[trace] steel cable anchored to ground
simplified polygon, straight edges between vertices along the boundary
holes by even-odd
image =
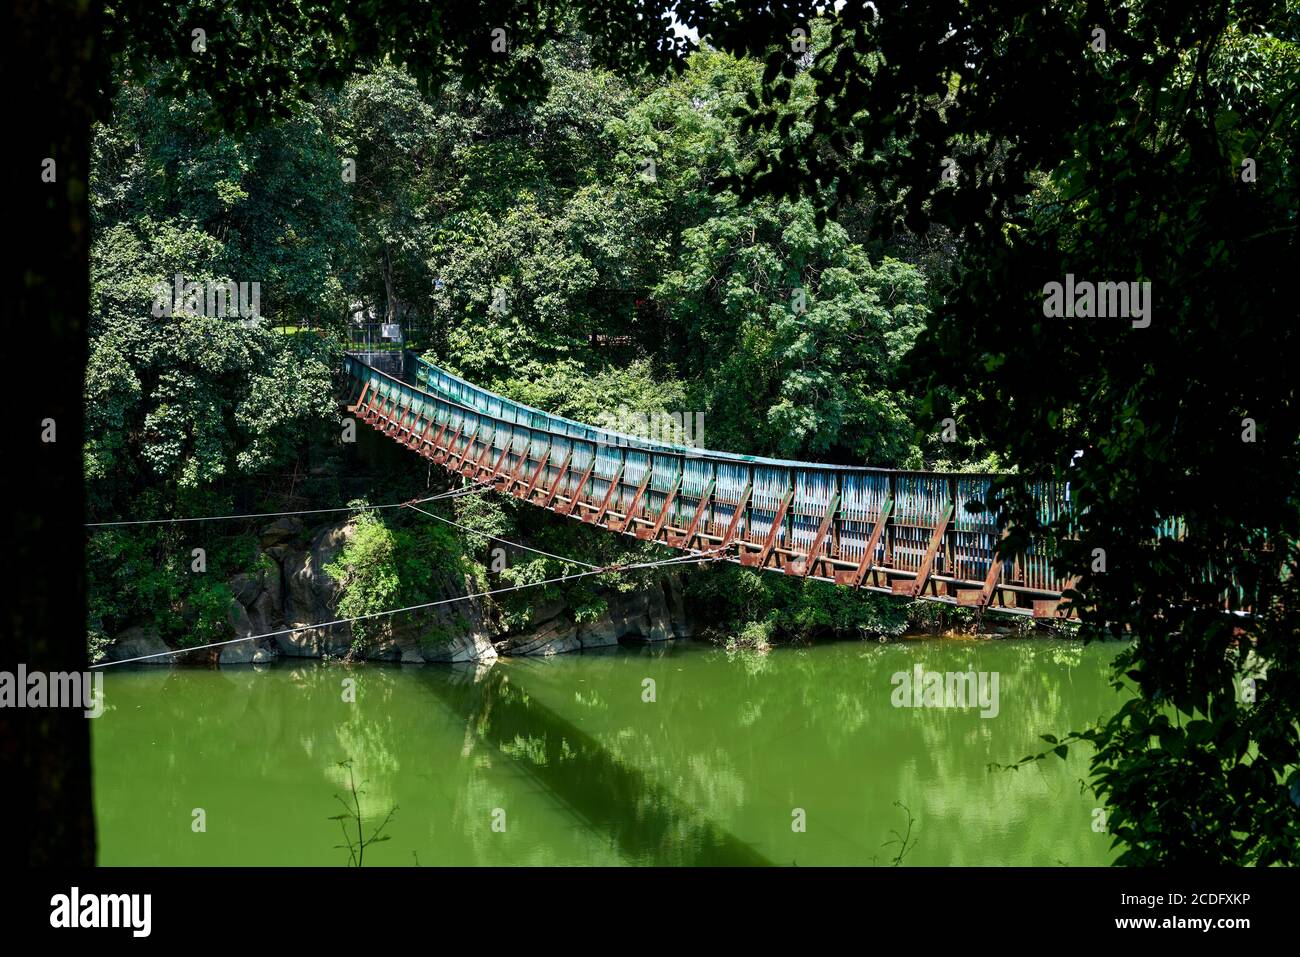
[[[479,491],[489,483],[485,481],[443,493],[407,501],[375,505],[363,505],[257,513],[229,514],[222,515],[91,522],[85,523],[84,527],[92,528],[185,523],[197,522],[287,517],[302,515],[371,511],[399,508],[435,501],[456,498]]]
[[[618,574],[667,566],[716,561],[716,557],[704,555],[692,556],[678,556],[658,561],[594,568],[590,570],[536,582],[526,583],[355,616],[289,627],[265,633],[113,661],[93,664],[91,668],[103,668],[233,645],[245,642],[277,637],[320,628],[325,628],[432,608],[454,603],[488,597],[605,574]]]

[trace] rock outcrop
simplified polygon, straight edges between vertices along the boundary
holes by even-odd
[[[340,657],[355,653],[367,659],[406,662],[487,662],[499,655],[550,655],[617,644],[622,640],[659,641],[691,635],[680,578],[673,572],[628,592],[609,591],[606,612],[593,621],[576,622],[570,610],[558,604],[533,608],[527,628],[514,634],[501,629],[491,605],[481,599],[455,601],[435,607],[422,615],[401,615],[376,621],[363,650],[353,653],[354,634],[351,624],[317,625],[337,619],[342,586],[326,571],[355,533],[356,525],[347,519],[312,532],[299,519],[286,516],[260,530],[259,552],[252,569],[229,579],[233,597],[227,616],[235,638],[252,638],[223,645],[218,656],[221,664],[249,664],[269,661],[277,657]],[[108,651],[108,661],[168,650],[157,634],[136,627],[122,633]],[[434,586],[428,601],[463,598],[474,590],[471,582],[449,575]]]
[[[225,646],[219,660],[225,664],[265,661],[280,655],[288,657],[341,657],[351,653],[355,636],[351,624],[303,627],[335,620],[342,587],[325,569],[336,559],[355,532],[355,524],[346,519],[308,535],[299,520],[286,517],[264,528],[260,537],[261,550],[257,570],[235,576],[230,583],[234,598],[229,617],[236,637],[269,636]],[[466,601],[436,608],[424,617],[400,616],[377,622],[374,636],[360,656],[371,659],[410,662],[437,661],[472,661],[496,658],[488,610],[481,601]],[[429,601],[468,595],[468,581],[443,580]]]
[[[163,665],[169,666],[175,664],[175,656],[165,654],[169,649],[156,630],[139,627],[132,627],[121,632],[116,639],[106,650],[100,663],[116,662],[130,659],[145,658],[140,664]],[[153,658],[145,657],[151,655],[160,655]]]
[[[604,614],[592,621],[576,623],[568,610],[560,607],[535,609],[527,631],[505,636],[496,646],[499,652],[509,655],[550,655],[583,649],[605,647],[630,639],[652,642],[691,636],[693,630],[687,617],[681,581],[677,574],[670,573],[661,579],[648,581],[643,587],[631,592],[612,592],[606,596],[607,608]]]

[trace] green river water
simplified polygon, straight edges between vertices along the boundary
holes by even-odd
[[[472,666],[409,666],[291,661],[263,667],[106,669],[105,712],[92,726],[101,865],[345,865],[336,794],[348,795],[344,759],[354,762],[368,832],[395,806],[385,841],[366,848],[364,865],[571,865],[660,864],[891,865],[899,849],[891,841],[914,819],[904,865],[1100,865],[1110,861],[1109,836],[1093,830],[1095,799],[1079,786],[1088,766],[1085,753],[1042,761],[1019,771],[989,770],[1046,747],[1037,735],[1077,729],[1116,707],[1106,675],[1118,647],[1039,639],[984,641],[914,639],[891,643],[845,642],[734,656],[707,644],[679,642]],[[997,716],[971,708],[895,707],[894,674],[923,670],[997,673]],[[198,808],[206,829],[194,829]]]

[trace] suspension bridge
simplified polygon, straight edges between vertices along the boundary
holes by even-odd
[[[692,554],[712,556],[748,567],[842,586],[1040,618],[1062,615],[1061,594],[1072,585],[1055,570],[1044,549],[1032,541],[1021,555],[1003,558],[996,553],[1002,533],[991,510],[968,511],[967,502],[985,502],[995,475],[850,467],[755,457],[658,442],[581,423],[522,404],[468,382],[410,352],[352,353],[345,355],[344,368],[350,382],[347,409],[377,431],[451,472],[574,520]],[[1040,482],[1030,486],[1043,521],[1050,522],[1068,507],[1068,488],[1064,482]]]

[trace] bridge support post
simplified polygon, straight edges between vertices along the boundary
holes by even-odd
[[[861,588],[866,576],[873,569],[875,553],[884,534],[893,505],[893,497],[886,499],[872,532],[866,544],[862,558],[854,571],[836,573],[836,583],[849,586],[855,589]]]
[[[531,502],[531,498],[538,483],[548,464],[552,446],[549,442],[541,457],[539,464],[525,490],[519,497],[526,501]]]
[[[557,513],[567,516],[572,515],[579,504],[581,493],[594,470],[596,462],[595,454],[593,453],[592,461],[575,487],[567,503],[556,508]],[[557,478],[557,489],[560,481]]]
[[[683,535],[675,536],[670,533],[666,536],[667,542],[670,546],[688,550],[696,534],[704,512],[707,507],[715,485],[716,479],[712,479],[703,491],[691,521]]]
[[[716,550],[721,554],[727,549],[736,533],[742,520],[752,492],[752,483],[747,483],[746,487],[723,536]]]
[[[572,457],[572,449],[570,448],[567,452],[562,464],[552,486],[547,492],[542,502],[538,504],[545,508],[549,508],[557,494],[560,486],[567,472],[570,461]],[[543,469],[546,464],[544,460]]]
[[[793,490],[789,489],[785,493],[773,518],[771,527],[758,554],[741,553],[740,558],[741,564],[750,567],[764,568],[774,548],[784,522],[785,516],[793,499]]]
[[[810,545],[808,553],[802,561],[795,560],[786,569],[787,573],[807,578],[815,565],[821,562],[823,558],[820,553],[821,547],[831,527],[839,507],[839,496],[837,492],[829,502],[827,511]]]
[[[583,517],[584,521],[599,525],[608,510],[611,501],[617,489],[618,484],[621,480],[624,468],[621,463],[614,476],[610,481],[610,485],[598,510],[593,517]]]
[[[636,534],[638,538],[652,541],[657,540],[659,533],[663,528],[674,501],[677,492],[681,485],[684,472],[679,472],[675,481],[667,496],[655,523],[648,533],[643,534],[644,529],[637,529]]]
[[[611,519],[607,526],[612,530],[624,532],[635,529],[634,523],[636,510],[639,506],[653,474],[653,467],[648,465],[644,476],[624,516],[620,519]]]
[[[930,578],[932,569],[955,506],[950,502],[943,511],[933,533],[914,580],[910,582],[895,582],[894,591],[916,597],[920,597]]]

